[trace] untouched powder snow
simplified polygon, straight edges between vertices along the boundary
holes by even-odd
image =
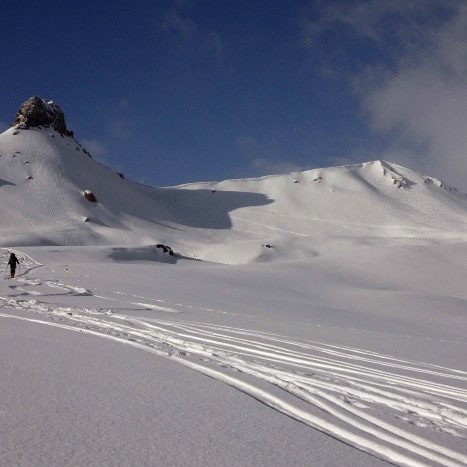
[[[1,255],[5,268],[10,252],[15,252],[21,263],[14,280],[5,272],[0,285],[0,408],[2,419],[0,466],[139,466],[430,465],[458,466],[467,465],[467,290],[466,195],[434,179],[385,161],[258,178],[155,188],[128,181],[88,156],[74,140],[51,130],[12,128],[0,135]],[[98,201],[90,202],[83,195],[89,189]],[[176,254],[171,255],[157,244],[171,246]]]

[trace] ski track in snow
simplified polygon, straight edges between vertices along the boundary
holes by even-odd
[[[24,320],[106,338],[169,359],[237,389],[275,410],[361,450],[398,465],[435,465],[456,466],[467,465],[467,455],[435,442],[427,432],[467,439],[467,372],[430,364],[405,360],[361,349],[290,338],[276,334],[211,324],[161,318],[131,317],[108,309],[62,306],[24,298],[25,294],[40,297],[41,293],[33,288],[46,286],[63,295],[93,296],[121,302],[128,298],[132,300],[126,303],[157,311],[173,313],[197,308],[119,292],[100,292],[98,296],[89,290],[50,279],[33,278],[31,272],[41,265],[23,253],[15,252],[22,257],[23,273],[17,282],[24,285],[10,285],[11,295],[0,296],[0,305],[4,311],[0,317]],[[23,310],[36,316],[30,317],[6,314],[7,309]],[[150,301],[154,304],[134,302],[135,299]],[[120,295],[118,299],[107,295]]]

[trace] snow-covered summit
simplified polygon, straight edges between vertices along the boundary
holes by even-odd
[[[423,241],[439,238],[463,238],[467,229],[467,196],[435,179],[386,161],[374,161],[356,165],[316,169],[298,173],[218,182],[193,183],[175,187],[155,188],[133,182],[91,158],[67,130],[63,132],[55,129],[56,117],[64,114],[53,102],[41,100],[40,107],[50,120],[38,126],[31,124],[31,113],[22,111],[17,124],[0,135],[0,192],[2,199],[0,207],[0,244],[4,246],[42,245],[151,245],[162,243],[187,256],[227,263],[286,260],[314,256],[382,241]],[[37,97],[26,102],[37,102]]]

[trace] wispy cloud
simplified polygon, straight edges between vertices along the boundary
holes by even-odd
[[[124,119],[117,119],[110,122],[109,128],[112,135],[119,139],[121,141],[127,141],[131,138],[132,134],[132,129],[131,131],[130,125],[128,121]]]
[[[236,138],[235,144],[240,155],[249,159],[248,164],[248,174],[250,177],[252,173],[257,176],[271,175],[276,174],[284,174],[301,171],[310,168],[293,162],[289,162],[290,158],[283,157],[284,153],[280,143],[274,138],[269,139],[264,141],[256,137],[249,135],[243,135]]]
[[[207,52],[211,56],[215,58],[218,63],[222,62],[224,53],[222,39],[218,32],[211,30],[206,30],[200,26],[198,22],[193,19],[194,2],[190,0],[172,0],[171,4],[163,16],[161,24],[162,29],[168,33],[181,51],[192,53],[199,51]]]
[[[467,95],[467,6],[462,0],[421,0],[417,1],[401,0],[368,0],[355,2],[326,2],[319,20],[306,19],[302,24],[302,43],[310,47],[319,49],[322,35],[343,28],[337,35],[364,39],[367,45],[366,54],[355,69],[348,74],[371,129],[391,136],[392,143],[385,151],[382,156],[447,179],[463,188],[467,188]]]
[[[338,32],[339,34],[348,32],[375,41],[384,42],[389,36],[393,40],[402,40],[407,41],[409,38],[416,42],[422,40],[426,32],[425,26],[429,24],[435,27],[443,22],[443,16],[460,4],[462,0],[334,0],[316,1],[301,21],[302,31],[302,38],[305,45],[314,46],[320,35],[328,31],[335,33],[335,25],[348,30]]]
[[[187,39],[189,39],[198,32],[198,27],[196,23],[189,15],[191,12],[193,6],[193,2],[189,0],[172,0],[171,4],[164,14],[162,24],[163,29],[170,30]]]
[[[108,151],[107,147],[102,144],[95,139],[83,139],[81,142],[82,146],[87,149],[92,156],[101,161],[105,161],[107,154],[108,156]]]
[[[431,30],[427,32],[426,42],[414,51],[408,51],[401,57],[395,69],[369,70],[370,79],[357,84],[357,90],[370,123],[375,130],[395,133],[398,137],[395,143],[402,148],[419,147],[419,151],[413,151],[413,156],[418,166],[420,162],[426,169],[467,189],[467,88],[467,4],[457,10],[455,15],[436,31]]]
[[[246,154],[250,154],[253,152],[257,151],[258,148],[260,144],[258,140],[252,136],[248,135],[243,135],[237,137],[235,142],[237,147],[241,152]]]
[[[130,103],[129,99],[125,98],[122,98],[119,103],[120,107],[120,108],[125,109],[129,107]]]
[[[256,174],[261,176],[263,175],[288,174],[294,172],[300,172],[306,169],[302,166],[297,164],[287,162],[283,160],[274,160],[263,158],[257,158],[252,161],[252,168]]]

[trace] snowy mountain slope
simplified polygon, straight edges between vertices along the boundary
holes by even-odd
[[[29,465],[49,467],[96,465],[270,466],[348,465],[459,466],[467,464],[467,313],[466,196],[434,179],[385,161],[258,178],[154,188],[123,179],[85,153],[61,120],[48,128],[31,125],[32,116],[61,118],[59,107],[33,97],[23,107],[38,105],[40,110],[0,135],[0,245],[4,269],[12,249],[21,261],[14,280],[6,272],[0,283],[0,407],[2,415],[0,465]],[[172,257],[155,248],[156,243],[168,244],[181,254]],[[82,194],[91,189],[99,202],[88,202]]]
[[[156,201],[137,188],[136,184],[122,180],[109,168],[98,163],[87,156],[71,137],[64,137],[53,130],[37,129],[19,130],[9,129],[0,136],[0,168],[4,182],[2,189],[2,216],[11,220],[4,228],[5,243],[34,243],[39,237],[44,243],[67,244],[86,244],[125,241],[129,230],[134,228],[132,235],[135,240],[139,225],[156,221],[159,207]],[[91,203],[82,196],[84,190],[91,190],[98,198],[98,203]],[[83,222],[87,216],[90,224]]]
[[[190,215],[191,209],[183,208],[173,212],[173,205],[177,200],[173,190],[147,187],[121,178],[112,170],[87,156],[73,138],[61,135],[53,130],[32,128],[27,130],[10,128],[0,136],[0,163],[2,204],[0,214],[5,221],[2,225],[2,244],[69,244],[73,245],[88,244],[143,244],[156,243],[173,230],[191,224],[197,228],[202,217]],[[223,209],[235,209],[245,202],[249,205],[264,201],[262,195],[252,195],[247,201],[240,195],[237,200],[230,192],[223,195]],[[208,219],[205,228],[227,228],[228,221],[227,212],[222,216],[216,215],[213,226]],[[90,190],[96,195],[98,203],[91,203],[82,197],[84,190]],[[202,189],[195,198],[202,196]]]
[[[466,195],[444,186],[439,180],[423,176],[403,167],[383,161],[375,161],[353,166],[317,169],[301,173],[272,176],[246,180],[231,180],[218,183],[207,183],[184,185],[183,189],[207,188],[214,191],[213,200],[207,205],[216,209],[221,203],[216,204],[215,196],[224,190],[264,194],[272,203],[240,209],[230,213],[232,228],[220,243],[224,244],[233,238],[241,242],[244,250],[243,258],[263,260],[301,258],[382,241],[408,240],[413,241],[434,238],[465,238],[467,200]],[[216,260],[222,252],[211,253],[215,247],[211,244],[203,256]],[[258,248],[259,243],[273,245],[274,249]],[[229,262],[228,254],[224,254],[224,261]]]
[[[378,161],[352,166],[310,170],[302,173],[211,183],[197,183],[165,188],[148,187],[120,178],[114,171],[90,158],[72,137],[61,135],[52,129],[31,128],[26,130],[12,128],[0,135],[0,191],[3,201],[0,208],[2,245],[35,245],[39,244],[76,245],[121,244],[147,245],[162,242],[187,255],[218,262],[237,263],[290,259],[311,256],[386,239],[463,238],[467,222],[467,199],[465,195],[445,186],[441,182],[388,162]],[[91,203],[82,196],[85,190],[91,190],[97,198],[98,203]]]

